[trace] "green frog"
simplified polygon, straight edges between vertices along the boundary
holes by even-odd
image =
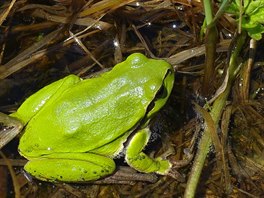
[[[171,92],[174,82],[174,72],[172,66],[164,60],[150,59],[139,53],[134,53],[124,61],[118,64],[111,70],[93,78],[84,80],[75,75],[70,75],[46,86],[28,98],[12,116],[20,120],[25,126],[24,132],[19,142],[19,151],[28,161],[24,168],[29,173],[38,179],[48,181],[76,182],[97,180],[113,173],[116,168],[114,158],[123,153],[127,164],[138,171],[145,173],[156,173],[164,175],[169,174],[173,164],[168,160],[160,157],[152,159],[142,151],[149,141],[151,132],[148,126],[150,120],[165,104]]]

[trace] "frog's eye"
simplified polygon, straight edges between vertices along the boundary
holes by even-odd
[[[150,104],[149,104],[147,108],[147,112],[150,112],[156,105],[156,101],[162,99],[167,98],[168,92],[164,85],[162,83],[162,85],[159,90],[156,94],[154,100],[152,100]]]

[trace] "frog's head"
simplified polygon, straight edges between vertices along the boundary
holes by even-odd
[[[146,86],[151,87],[155,87],[151,96],[152,98],[147,108],[146,114],[144,119],[143,121],[143,125],[147,125],[150,119],[164,106],[168,99],[172,90],[174,82],[174,72],[173,68],[169,63],[164,60],[149,59],[142,54],[138,53],[134,53],[127,58],[127,62],[131,62],[131,67],[141,67],[137,75],[137,78],[143,77],[141,79],[149,77],[149,84],[148,82]]]
[[[159,89],[151,103],[149,104],[147,113],[146,118],[149,121],[152,117],[156,113],[164,106],[168,99],[171,93],[173,87],[174,81],[174,72],[172,67],[166,62],[162,60],[161,61],[165,63],[164,64],[166,63],[168,67],[164,76],[163,81]]]

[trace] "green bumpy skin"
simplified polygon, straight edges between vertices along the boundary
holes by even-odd
[[[174,74],[173,69],[166,61],[149,59],[138,52],[129,56],[125,61],[118,64],[110,71],[95,78],[83,80],[74,75],[70,75],[45,87],[27,99],[12,116],[18,118],[26,125],[24,133],[20,139],[19,148],[20,154],[29,160],[24,169],[39,180],[50,181],[77,182],[96,180],[111,174],[115,169],[115,163],[113,159],[121,152],[125,153],[126,162],[136,170],[147,173],[154,172],[165,175],[170,171],[171,165],[169,161],[158,158],[151,158],[142,152],[149,139],[150,133],[148,126],[149,121],[152,117],[166,102],[171,92],[174,81]],[[128,146],[124,149],[124,142]]]

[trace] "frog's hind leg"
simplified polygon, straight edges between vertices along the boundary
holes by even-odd
[[[90,181],[99,179],[112,173],[115,169],[115,162],[110,158],[101,155],[89,153],[61,153],[59,154],[57,153],[29,161],[25,166],[25,170],[38,179],[46,181],[52,181],[75,182]]]
[[[145,128],[135,133],[135,134],[132,138],[127,147],[126,156],[125,158],[127,163],[132,167],[137,170],[141,172],[148,173],[155,172],[159,174],[165,175],[169,172],[172,165],[171,164],[168,160],[165,160],[161,158],[152,158],[148,156],[144,153],[142,151],[146,145],[150,137],[150,132],[149,128]]]
[[[63,78],[48,85],[41,89],[37,92],[29,97],[18,109],[17,111],[11,114],[9,115],[17,118],[25,124],[28,123],[30,119],[34,117],[40,109],[46,105],[47,103],[51,103],[58,97],[67,89],[80,82],[82,80],[77,76],[73,75],[69,75],[69,76]]]

